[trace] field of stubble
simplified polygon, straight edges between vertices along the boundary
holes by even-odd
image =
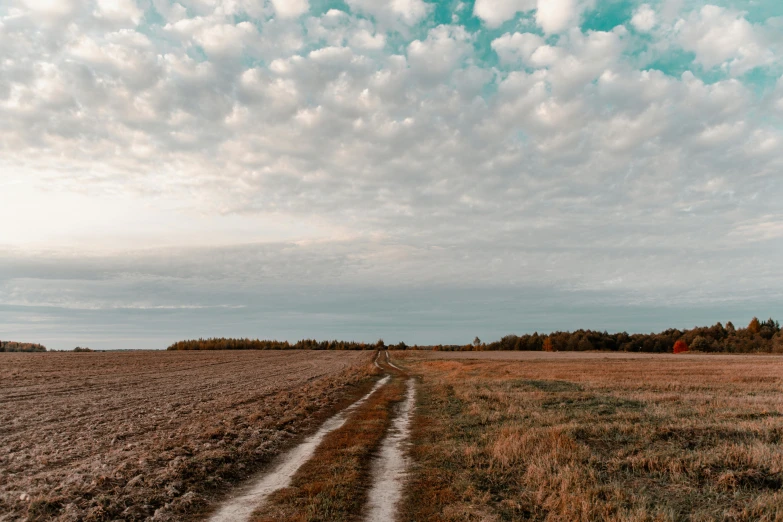
[[[295,441],[304,432],[314,429],[340,402],[366,384],[372,354],[367,352],[168,352],[0,354],[0,520],[180,520],[193,517],[209,509],[215,499]]]
[[[413,464],[402,512],[404,521],[486,521],[517,520],[554,521],[783,521],[783,357],[753,356],[511,352],[428,353],[394,353],[421,382],[413,435]]]

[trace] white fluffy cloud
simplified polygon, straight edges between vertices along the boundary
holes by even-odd
[[[310,7],[308,0],[271,0],[273,6],[277,15],[283,18],[296,18],[308,12]]]
[[[543,29],[545,33],[558,33],[572,26],[576,22],[578,15],[577,4],[577,0],[538,0],[536,15],[536,23]]]
[[[514,18],[517,14],[535,10],[535,20],[538,26],[547,34],[558,33],[577,25],[580,14],[590,3],[578,0],[477,0],[474,5],[473,15],[482,20],[487,27],[495,28]]]
[[[259,40],[259,35],[254,25],[250,22],[230,23],[210,17],[205,18],[185,19],[165,27],[165,29],[177,35],[190,40],[195,44],[201,46],[208,55],[213,57],[238,56],[246,47],[251,46]]]
[[[373,0],[347,0],[346,2],[352,10],[358,13],[371,16],[377,20],[384,27],[398,28],[401,26],[411,26],[421,22],[431,9],[428,4],[421,0],[395,0],[380,2]]]
[[[497,53],[502,63],[512,64],[518,61],[528,64],[531,57],[535,51],[544,45],[544,41],[542,37],[532,33],[507,33],[492,41],[491,46],[493,50]]]
[[[657,22],[655,11],[651,8],[649,4],[643,4],[634,11],[631,21],[631,24],[638,30],[642,32],[649,32],[654,28]]]
[[[461,26],[447,26],[441,25],[429,31],[426,39],[422,41],[416,40],[409,44],[407,54],[411,69],[415,76],[424,80],[429,83],[442,81],[458,68],[463,57],[467,56],[470,50],[468,33]]]
[[[610,32],[595,31],[585,34],[575,29],[561,37],[557,45],[546,44],[543,38],[531,33],[522,33],[506,34],[493,41],[491,45],[502,63],[511,65],[518,64],[537,69],[543,69],[538,72],[539,78],[547,84],[549,89],[556,94],[572,96],[606,71],[620,66],[619,60],[624,47],[623,42],[625,31],[621,28]]]
[[[143,12],[136,4],[135,0],[97,0],[94,14],[98,18],[114,22],[124,23],[128,22],[136,26],[140,22]]]
[[[684,49],[695,52],[697,62],[707,68],[722,66],[735,75],[742,74],[755,67],[771,64],[780,58],[772,51],[770,39],[766,36],[767,29],[761,26],[755,26],[746,20],[741,13],[715,6],[707,5],[697,12],[693,12],[687,18],[679,20],[675,26],[675,30]]]
[[[498,27],[503,23],[513,18],[519,12],[531,11],[537,7],[536,0],[476,0],[474,7],[473,14],[484,22],[488,27]]]
[[[370,50],[379,50],[384,48],[386,41],[385,35],[381,34],[372,34],[366,30],[358,30],[350,39],[350,44],[361,49]]]
[[[24,0],[22,4],[25,8],[29,10],[30,15],[39,20],[44,20],[49,22],[64,18],[70,15],[76,10],[78,3],[74,0]]]

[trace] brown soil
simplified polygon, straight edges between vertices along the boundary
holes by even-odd
[[[314,429],[348,395],[356,395],[375,369],[371,352],[302,351],[222,352],[168,352],[0,354],[0,498],[0,520],[178,520],[205,512],[225,491],[260,468],[305,433]]]

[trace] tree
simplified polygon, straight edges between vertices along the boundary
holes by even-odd
[[[474,347],[478,347],[481,345],[481,341],[479,337],[477,336],[476,336],[473,341],[473,345]]]
[[[576,350],[581,351],[588,351],[593,349],[593,347],[589,340],[586,337],[582,337],[579,341],[577,345]]]
[[[697,351],[708,351],[710,346],[709,341],[705,337],[698,335],[693,340],[690,345],[690,349]],[[688,348],[686,345],[686,351]]]
[[[772,339],[772,351],[775,353],[783,353],[783,331],[779,331]]]
[[[731,321],[728,321],[726,324],[726,329],[729,333],[733,333],[736,331],[735,327]]]
[[[543,351],[548,352],[553,352],[554,350],[552,342],[550,338],[546,337],[543,342],[542,349],[543,347]]]
[[[684,340],[677,340],[674,345],[673,349],[673,353],[676,354],[686,352],[688,351],[688,347]]]
[[[761,325],[760,322],[757,317],[754,317],[750,322],[748,325],[747,329],[750,333],[755,334],[759,333],[761,329]]]
[[[765,340],[769,340],[780,330],[779,323],[771,318],[767,320],[760,323],[760,329],[759,333]]]

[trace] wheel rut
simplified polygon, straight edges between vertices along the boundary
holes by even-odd
[[[383,403],[388,425],[376,434],[371,450],[356,459],[367,478],[355,483],[355,497],[346,505],[345,514],[351,519],[372,522],[390,522],[396,519],[397,506],[402,496],[409,462],[407,448],[415,402],[415,380],[391,360],[388,351],[379,352],[373,360],[373,365],[387,373],[366,395],[330,418],[314,433],[297,446],[278,457],[270,469],[258,475],[239,488],[207,519],[211,522],[238,522],[276,520],[291,520],[312,507],[308,505],[313,488],[320,488],[323,481],[312,470],[324,465],[328,468],[334,457],[336,444],[338,453],[346,451],[353,443],[350,438],[343,440],[344,432],[364,433],[362,428],[368,409],[377,408],[376,403]],[[288,493],[296,495],[309,488],[311,493],[297,502],[279,505]],[[383,398],[390,394],[397,397],[390,402]]]
[[[209,518],[209,522],[239,522],[249,520],[254,511],[265,501],[270,494],[289,485],[294,475],[304,463],[310,459],[325,436],[342,426],[346,421],[351,413],[361,405],[391,378],[387,375],[376,383],[367,394],[343,410],[325,421],[318,431],[294,448],[281,456],[273,467],[271,471],[263,473],[251,481],[225,503]]]
[[[409,460],[406,455],[406,445],[410,439],[411,425],[415,404],[415,381],[408,377],[406,398],[399,408],[391,428],[384,439],[378,456],[373,463],[372,468],[373,483],[368,496],[366,522],[385,522],[395,520],[398,504],[402,496]]]

